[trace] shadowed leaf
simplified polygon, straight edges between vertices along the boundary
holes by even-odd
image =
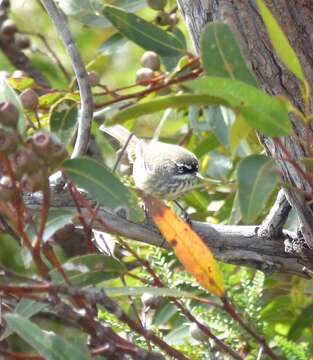
[[[257,219],[275,188],[279,180],[279,176],[275,168],[274,161],[263,155],[252,155],[242,160],[239,165],[237,171],[238,188],[239,196],[239,200],[242,217],[245,223],[252,223]]]

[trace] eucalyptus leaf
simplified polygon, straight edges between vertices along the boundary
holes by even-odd
[[[103,165],[92,159],[85,157],[65,160],[62,165],[63,173],[80,187],[87,191],[93,199],[100,203],[105,207],[115,211],[122,209],[126,210],[127,216],[130,220],[137,221],[141,221],[143,218],[143,211],[139,207],[137,198],[112,172]]]
[[[244,222],[249,224],[254,222],[259,216],[279,181],[279,176],[274,164],[274,161],[263,155],[252,155],[243,159],[239,164],[237,171],[238,190],[240,207],[242,216]]]
[[[253,86],[257,86],[256,80],[249,70],[233,33],[227,24],[220,22],[215,22],[209,23],[203,29],[201,37],[201,57],[204,69],[208,75],[224,77],[240,80]]]
[[[260,131],[266,135],[275,136],[288,135],[292,130],[292,126],[288,114],[288,103],[286,99],[271,96],[253,86],[237,80],[219,77],[210,77],[212,76],[198,79],[185,83],[187,87],[202,95],[206,94],[212,97],[220,100],[220,105],[228,104],[226,106],[232,109],[236,114],[240,113],[253,129]]]
[[[103,13],[120,32],[127,38],[143,48],[147,50],[152,50],[163,56],[172,56],[180,54],[183,55],[186,51],[186,50],[180,39],[179,39],[172,34],[135,15],[115,6],[105,5],[103,11]]]
[[[35,349],[41,355],[47,360],[66,360],[70,359],[81,360],[91,360],[91,356],[89,354],[87,349],[81,349],[75,344],[66,341],[51,331],[44,331],[29,320],[22,316],[17,314],[6,314],[4,317],[9,327],[18,334],[21,338]]]
[[[26,120],[23,112],[23,108],[19,98],[18,96],[5,78],[0,77],[0,101],[6,101],[11,103],[16,106],[19,112],[18,126],[18,130],[23,134],[25,132],[26,128]]]

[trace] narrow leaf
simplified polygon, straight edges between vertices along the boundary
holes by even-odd
[[[51,332],[43,331],[36,325],[27,319],[17,314],[8,314],[4,316],[10,328],[16,332],[20,337],[34,348],[41,355],[47,360],[66,360],[70,359],[81,360],[90,360],[91,358],[87,350],[82,351],[78,348],[77,344],[73,344],[67,341]]]
[[[224,290],[223,280],[217,264],[211,252],[197,233],[192,229],[190,225],[186,223],[174,213],[171,209],[166,206],[159,200],[141,192],[141,195],[156,225],[164,237],[171,246],[187,271],[191,273],[202,286],[213,293],[218,296],[223,296]]]
[[[26,122],[24,114],[22,105],[18,96],[5,78],[0,77],[0,101],[6,101],[10,102],[14,105],[15,105],[19,112],[18,128],[21,133],[25,133],[24,132],[26,128]]]
[[[237,80],[218,77],[203,77],[184,84],[189,88],[200,94],[206,94],[214,98],[219,99],[228,105],[237,115],[239,112],[252,128],[262,132],[266,135],[273,136],[280,136],[289,134],[292,130],[292,126],[288,114],[288,103],[284,99],[271,96],[253,86],[247,84]]]
[[[58,230],[62,228],[66,225],[70,223],[74,216],[74,212],[69,210],[59,209],[50,209],[49,212],[48,217],[43,235],[43,241],[48,241]]]
[[[257,86],[257,83],[247,66],[233,33],[227,24],[219,22],[215,22],[209,23],[203,29],[201,37],[201,57],[204,69],[208,75],[224,77],[240,80],[253,86]]]
[[[301,335],[305,329],[312,328],[313,318],[313,304],[310,304],[304,308],[300,314],[292,324],[288,334],[288,338],[291,340],[296,341]]]
[[[274,162],[265,156],[263,155],[252,155],[247,157],[241,161],[238,167],[237,174],[238,185],[239,201],[242,217],[245,223],[252,223],[257,219],[275,188],[279,180],[278,174],[275,170]]]
[[[103,12],[104,14],[117,29],[127,38],[143,48],[147,50],[152,50],[163,56],[174,56],[178,54],[184,54],[186,51],[180,40],[170,33],[156,26],[133,14],[111,5],[105,5]]]
[[[120,123],[130,119],[139,117],[139,116],[158,112],[164,110],[168,108],[184,108],[191,105],[208,105],[212,104],[214,105],[221,104],[226,106],[229,105],[225,100],[204,94],[200,94],[196,95],[192,94],[183,94],[181,95],[176,95],[166,96],[158,98],[142,103],[131,106],[125,109],[120,111],[111,119],[106,124],[110,124]]]
[[[104,206],[112,210],[116,211],[122,208],[126,210],[129,219],[135,221],[139,221],[143,219],[143,213],[138,205],[138,201],[135,195],[125,186],[121,182],[116,176],[103,165],[92,159],[84,157],[80,158],[65,160],[62,166],[63,172],[75,183],[80,187],[87,191],[93,198]]]
[[[58,103],[51,107],[49,116],[50,128],[51,132],[55,133],[63,144],[67,145],[73,136],[76,128],[78,113],[77,105],[75,101],[64,99],[58,102]]]
[[[85,286],[98,284],[100,282],[118,277],[122,274],[125,274],[128,270],[127,265],[117,260],[112,257],[101,254],[86,254],[88,255],[77,256],[62,264],[62,267],[73,285],[80,286]],[[61,283],[64,281],[57,269],[53,269],[50,274],[54,282]]]
[[[233,157],[236,155],[237,149],[240,143],[243,139],[247,137],[251,130],[251,128],[247,122],[239,115],[238,115],[235,120],[231,127],[230,134],[230,148],[232,156]]]
[[[14,309],[13,314],[17,314],[23,316],[23,317],[28,319],[42,310],[47,306],[46,304],[27,299],[26,298],[22,298],[18,303]],[[4,332],[1,336],[0,340],[2,340],[6,338],[11,335],[14,331],[9,327],[7,325]]]
[[[298,79],[302,81],[308,93],[309,90],[308,84],[306,79],[300,62],[294,50],[291,46],[288,40],[277,21],[270,11],[266,5],[263,0],[257,0],[257,4],[259,8],[261,15],[267,29],[269,37],[274,48],[281,60],[285,65]]]

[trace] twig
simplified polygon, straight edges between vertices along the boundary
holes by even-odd
[[[261,237],[272,238],[276,238],[281,237],[283,227],[288,217],[291,207],[286,197],[284,190],[280,190],[278,194],[275,202],[265,219],[263,221],[258,230],[258,235]]]
[[[91,123],[93,114],[93,104],[91,90],[88,82],[87,73],[79,51],[75,43],[72,35],[70,31],[66,17],[62,11],[56,5],[53,0],[41,0],[42,3],[50,17],[53,21],[59,34],[62,39],[70,57],[77,81],[80,92],[81,104],[81,108],[78,123],[77,137],[71,157],[74,158],[83,155],[87,150],[90,134]]]
[[[244,329],[262,346],[264,351],[271,359],[276,360],[283,360],[279,356],[274,353],[267,343],[265,339],[261,336],[253,329],[251,327],[239,314],[236,310],[234,306],[230,301],[228,297],[226,295],[221,298],[221,299],[224,305],[224,308],[229,315]]]
[[[53,59],[56,64],[64,75],[67,80],[70,81],[71,79],[71,78],[68,72],[57,55],[51,47],[48,42],[44,35],[40,33],[36,33],[27,31],[23,31],[23,33],[40,38],[40,40],[41,40]]]

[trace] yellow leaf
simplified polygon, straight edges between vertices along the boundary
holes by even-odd
[[[216,295],[220,297],[224,295],[224,286],[222,277],[212,253],[198,234],[194,231],[190,225],[185,222],[180,218],[168,207],[164,203],[157,199],[140,191],[140,194],[144,201],[156,225],[164,237],[171,246],[179,259],[187,271],[191,273],[202,286]]]

